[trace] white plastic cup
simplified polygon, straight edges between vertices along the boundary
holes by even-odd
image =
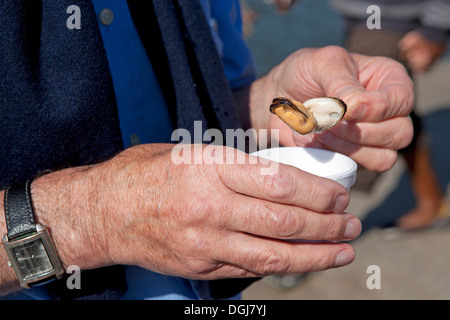
[[[281,147],[279,148],[271,148],[262,150],[252,153],[252,155],[273,161],[293,166],[307,172],[336,181],[345,187],[349,191],[355,182],[356,178],[357,165],[355,161],[348,157],[339,153],[321,149],[297,147]]]

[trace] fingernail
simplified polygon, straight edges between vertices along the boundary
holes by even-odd
[[[348,250],[344,250],[344,251],[339,252],[336,258],[334,266],[337,267],[339,267],[347,265],[353,261],[355,257],[355,256],[354,252]]]
[[[347,223],[346,228],[344,234],[344,239],[346,240],[350,240],[354,239],[360,235],[362,228],[361,222],[356,218],[351,218]]]

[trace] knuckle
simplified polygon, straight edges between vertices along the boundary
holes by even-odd
[[[191,274],[196,275],[204,274],[210,271],[213,267],[207,261],[207,259],[204,259],[205,255],[210,247],[210,244],[207,237],[204,236],[203,232],[196,228],[190,228],[184,232],[182,241],[185,245],[182,251],[182,256],[187,257],[184,261],[184,263],[187,272]]]
[[[335,202],[335,195],[338,191],[339,186],[334,183],[334,182],[323,179],[321,181],[314,184],[311,190],[311,198],[314,199],[313,204],[314,205],[313,210],[320,212],[325,212],[330,211],[334,208]]]
[[[298,234],[304,227],[305,223],[302,215],[294,213],[290,207],[277,207],[276,210],[272,208],[270,204],[267,204],[263,206],[258,208],[256,207],[253,209],[257,211],[257,215],[261,217],[270,233],[269,236],[284,238],[290,238]]]
[[[318,51],[319,55],[322,55],[329,58],[343,57],[343,56],[347,57],[348,56],[348,52],[343,48],[339,46],[331,45],[330,46],[326,46],[319,49]]]
[[[331,254],[327,255],[324,254],[322,257],[315,257],[314,261],[309,263],[307,267],[309,272],[321,271],[326,270],[334,266],[334,262],[331,258],[332,256]]]
[[[184,238],[183,236],[184,243],[189,244],[190,249],[193,253],[198,254],[202,252],[207,248],[209,244],[208,239],[209,238],[205,237],[203,232],[197,228],[190,228],[184,232]]]
[[[264,194],[268,194],[272,198],[275,200],[282,200],[287,198],[291,196],[294,180],[293,182],[292,176],[287,173],[286,170],[279,170],[278,174],[270,175],[265,175],[263,179],[263,184],[262,186]]]
[[[278,236],[286,238],[290,238],[298,234],[304,227],[304,219],[300,218],[303,216],[299,215],[293,214],[293,212],[287,210],[283,210],[274,214],[274,224],[276,228],[277,237]]]
[[[400,135],[397,128],[395,132],[393,133],[387,133],[380,137],[381,145],[386,147],[387,148],[395,148],[396,142],[396,141]]]
[[[188,198],[186,203],[178,203],[181,205],[179,218],[182,224],[186,226],[199,225],[203,223],[210,218],[210,216],[213,211],[213,206],[208,199],[203,199],[195,197]]]
[[[338,215],[330,215],[327,225],[326,230],[326,232],[329,233],[325,236],[332,240],[338,240],[343,238],[346,230],[346,220],[341,213]]]
[[[211,268],[209,264],[208,264],[204,261],[197,259],[193,258],[195,259],[190,259],[185,262],[185,264],[187,272],[193,275],[199,275],[204,274],[210,271]]]
[[[262,275],[269,275],[277,273],[286,273],[289,269],[288,258],[287,260],[279,250],[269,249],[260,254],[255,269],[256,272]]]

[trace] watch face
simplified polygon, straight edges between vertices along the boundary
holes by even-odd
[[[37,239],[26,243],[12,248],[12,252],[15,259],[19,268],[18,268],[24,280],[31,279],[37,276],[44,274],[53,270],[53,267],[49,258],[47,254],[42,239]]]
[[[33,285],[37,285],[55,278],[61,278],[64,274],[64,268],[55,249],[47,230],[37,223],[36,228],[36,232],[10,241],[7,234],[4,235],[2,242],[10,261],[10,265],[16,273],[21,286],[27,288]]]

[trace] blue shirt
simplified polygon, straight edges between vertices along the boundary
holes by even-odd
[[[173,129],[166,104],[152,67],[132,20],[127,4],[125,0],[92,0],[99,17],[99,24],[111,71],[116,97],[123,140],[126,147],[138,143],[169,143]],[[223,62],[226,75],[232,89],[236,89],[247,85],[254,80],[255,74],[254,67],[251,55],[242,38],[242,22],[240,13],[239,0],[197,0],[200,1],[210,24],[212,36]],[[109,16],[102,20],[103,9],[109,9]]]
[[[122,135],[125,147],[140,143],[169,143],[173,129],[165,100],[131,17],[126,0],[93,0],[111,72],[116,98]],[[239,0],[200,0],[210,25],[211,31],[218,51],[222,59],[226,75],[232,89],[238,89],[251,83],[255,78],[255,71],[252,57],[242,37],[242,24]],[[135,266],[126,266],[126,275],[128,290],[122,299],[209,299],[208,281],[198,281],[163,275]],[[15,294],[10,297],[16,299],[49,299],[44,287],[36,287]]]

